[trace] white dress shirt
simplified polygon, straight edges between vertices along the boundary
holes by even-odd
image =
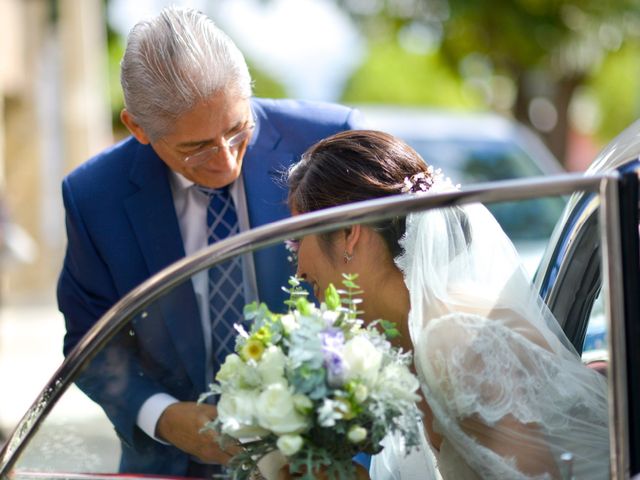
[[[178,173],[171,171],[169,178],[170,182],[174,205],[178,220],[186,257],[208,246],[207,225],[208,196],[199,190],[198,186]],[[201,318],[206,356],[206,372],[205,385],[213,381],[212,341],[211,326],[209,315],[208,288],[208,271],[204,270],[191,277]],[[164,410],[170,405],[180,401],[170,395],[161,393],[152,396],[144,402],[137,415],[137,424],[147,434],[158,441],[163,442],[155,436],[157,421]],[[240,231],[247,231],[250,227],[242,175],[236,180],[230,187],[230,193],[236,208]],[[252,254],[245,254],[243,258],[243,282],[245,301],[249,303],[258,299],[255,271]]]

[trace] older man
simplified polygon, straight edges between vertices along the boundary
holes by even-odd
[[[121,80],[126,106],[120,118],[133,135],[81,165],[62,182],[68,237],[67,251],[58,286],[58,302],[66,322],[65,353],[69,352],[101,315],[130,290],[171,263],[231,234],[286,217],[285,188],[273,179],[315,142],[337,131],[360,127],[359,112],[332,104],[252,98],[251,79],[244,58],[233,42],[204,15],[191,9],[168,8],[151,20],[138,23],[130,32],[122,64]],[[176,288],[169,301],[158,302],[153,320],[133,322],[131,335],[123,335],[97,360],[78,382],[81,388],[105,409],[122,442],[121,471],[196,476],[207,474],[206,464],[227,462],[230,455],[199,431],[204,422],[216,416],[215,406],[194,403],[215,373],[216,367],[231,349],[231,325],[238,317],[245,302],[257,299],[276,306],[282,301],[280,289],[289,274],[284,248],[272,248],[227,263]]]

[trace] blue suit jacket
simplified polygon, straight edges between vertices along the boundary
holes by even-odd
[[[84,163],[64,179],[62,188],[66,214],[68,245],[58,285],[58,304],[66,320],[65,353],[75,346],[78,341],[115,302],[149,277],[185,255],[168,179],[168,169],[151,148],[129,138]],[[122,445],[121,471],[183,476],[189,459],[182,451],[151,439],[136,426],[137,413],[145,400],[155,393],[166,392],[183,401],[194,401],[205,389],[205,350],[197,304],[191,282],[187,281],[150,306],[142,317],[133,320],[131,330],[121,334],[92,363],[78,381],[78,385],[105,410],[120,437]],[[245,156],[242,170],[251,227],[255,227],[289,216],[286,204],[286,186],[278,180],[284,170],[315,142],[338,131],[360,127],[361,117],[357,111],[336,105],[299,101],[252,99],[252,108],[256,118],[256,128]],[[275,308],[283,304],[282,288],[291,272],[284,247],[279,246],[254,252],[254,259],[260,299]]]

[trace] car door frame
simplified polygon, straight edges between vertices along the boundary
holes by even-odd
[[[325,232],[341,226],[375,221],[420,210],[479,202],[489,203],[567,194],[574,191],[600,192],[604,204],[602,230],[606,246],[603,250],[607,289],[623,293],[623,299],[628,296],[625,283],[639,271],[622,273],[616,266],[623,256],[621,240],[627,233],[628,224],[620,219],[621,212],[628,207],[629,195],[620,174],[614,172],[590,177],[574,174],[542,178],[496,182],[474,186],[461,191],[415,196],[401,195],[343,206],[298,216],[245,232],[215,244],[166,268],[146,281],[115,304],[94,326],[67,357],[18,424],[4,448],[0,452],[0,478],[8,477],[13,466],[56,402],[76,378],[82,369],[110,339],[151,302],[196,273],[237,255],[248,253],[258,248],[274,245],[292,237]],[[607,315],[617,334],[609,336],[614,374],[612,383],[611,432],[613,444],[612,477],[623,478],[629,473],[640,473],[637,469],[638,449],[637,425],[626,425],[626,402],[637,399],[638,393],[636,383],[629,383],[627,374],[637,373],[640,363],[636,356],[628,357],[633,350],[628,344],[626,333],[631,331],[629,315],[633,310],[626,305],[608,302]],[[630,369],[626,362],[629,357],[636,363]],[[637,206],[637,181],[636,177],[636,202]]]

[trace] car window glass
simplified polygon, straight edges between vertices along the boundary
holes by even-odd
[[[443,170],[453,182],[463,185],[500,180],[524,178],[543,175],[545,173],[531,156],[515,144],[504,142],[458,140],[452,141],[409,139],[409,143],[420,153],[427,163]],[[536,248],[535,243],[543,242],[549,236],[560,216],[566,203],[565,199],[557,196],[530,200],[489,205],[490,210],[510,237],[517,242],[523,255],[529,257]]]
[[[596,362],[604,362],[608,361],[607,346],[608,329],[605,316],[604,307],[604,297],[601,289],[593,304],[588,321],[586,334],[583,347],[582,356],[584,362],[588,364]]]
[[[545,174],[532,158],[516,145],[503,142],[477,141],[467,141],[463,140],[447,141],[432,140],[426,141],[417,140],[409,142],[423,157],[427,163],[442,168],[455,181],[467,184],[506,179],[537,176]]]
[[[133,445],[141,450],[158,448],[161,444],[138,428],[136,414],[140,395],[152,395],[162,385],[162,391],[174,396],[187,395],[194,401],[205,391],[212,378],[212,366],[203,360],[206,350],[211,351],[213,340],[203,339],[202,330],[206,328],[210,339],[215,334],[201,323],[199,301],[206,293],[208,274],[207,269],[185,279],[131,317],[123,330],[107,343],[81,373],[78,380],[62,395],[29,443],[15,465],[16,479],[29,476],[30,472],[103,473],[119,472],[124,445]],[[46,367],[51,375],[63,358],[61,354],[64,331],[62,316],[57,315],[55,328],[48,329],[46,340],[36,348],[27,348],[31,361]],[[287,294],[280,289],[295,272],[293,264],[287,265],[285,253],[280,282],[260,287],[276,294],[277,301],[273,311],[282,311]],[[34,386],[31,399],[21,398],[22,411],[17,404],[9,416],[5,411],[4,428],[10,432],[46,381],[46,375],[40,379],[41,385]],[[13,352],[0,352],[0,365],[17,365],[16,361],[5,357],[9,354],[22,355],[17,347]],[[225,284],[219,292],[225,299],[235,295],[235,289]],[[227,343],[232,352],[236,331],[231,328],[226,330]],[[266,248],[255,252],[256,256],[263,255]],[[199,378],[199,386],[193,387],[194,378]],[[242,308],[249,298],[236,316],[241,322]],[[17,379],[15,388],[21,388]],[[190,360],[200,358],[199,363]]]
[[[205,391],[211,379],[210,363],[189,362],[188,358],[203,358],[211,342],[201,335],[206,329],[200,316],[202,304],[198,304],[199,285],[206,285],[209,276],[205,270],[183,280],[132,316],[128,325],[110,340],[81,374],[78,383],[81,387],[71,386],[55,406],[16,464],[16,480],[21,478],[21,472],[113,473],[118,471],[123,453],[120,440],[143,446],[141,450],[158,448],[158,442],[134,426],[131,415],[127,418],[129,407],[137,413],[141,401],[132,391],[153,393],[162,385],[162,390],[178,395],[187,392],[192,400]],[[258,290],[267,292],[272,301],[268,307],[275,312],[285,312],[287,295],[281,288],[295,271],[295,265],[291,263],[282,266],[279,272],[280,280],[271,284],[258,284]],[[542,232],[536,231],[538,225],[533,222],[522,226],[531,232],[531,238],[541,239],[540,248],[533,253],[536,258],[540,256],[547,239]],[[281,243],[274,247],[258,250],[252,254],[259,269],[265,251],[275,248],[281,250],[283,262],[287,255]],[[64,331],[58,330],[49,340],[55,351],[59,351]],[[321,248],[315,252],[314,260],[320,260],[327,252]],[[44,363],[52,361],[50,357],[42,356],[40,360]],[[343,265],[342,251],[336,264]],[[330,263],[325,262],[317,268],[328,268]],[[518,202],[511,202],[516,212]],[[237,331],[231,331],[232,338],[236,336]],[[512,238],[517,247],[518,238]],[[196,377],[200,385],[195,386]],[[570,377],[562,381],[571,382]]]

